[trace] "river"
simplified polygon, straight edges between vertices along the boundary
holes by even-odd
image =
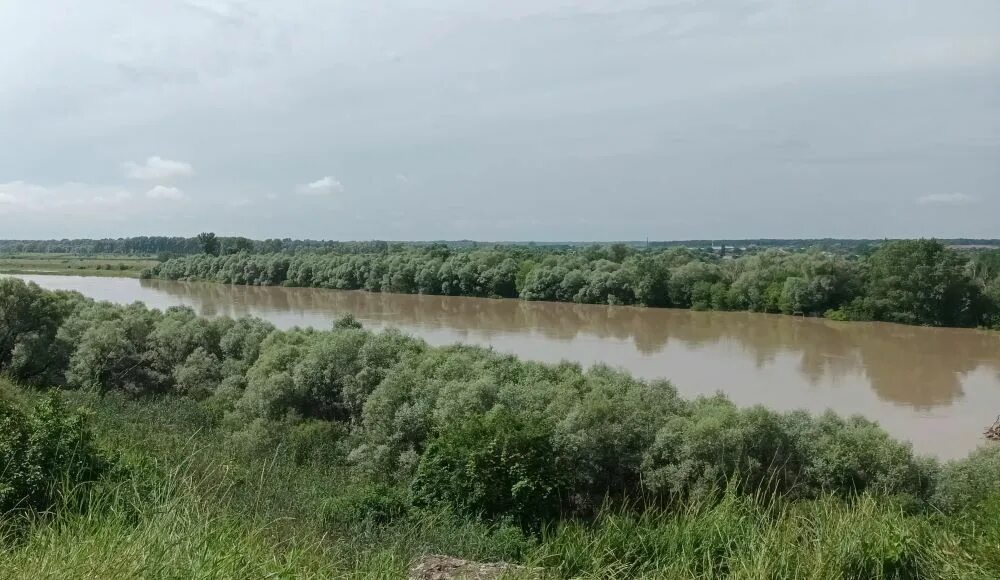
[[[46,275],[22,275],[45,288],[75,290],[95,299],[123,303],[140,301],[158,309],[185,304],[204,316],[259,316],[282,328],[300,325],[327,329],[336,318],[350,312],[368,328],[396,327],[438,346],[458,342],[482,345],[529,359],[551,362],[570,360],[588,366],[597,362],[623,368],[640,377],[670,379],[682,394],[689,397],[721,391],[739,405],[761,404],[777,410],[806,409],[815,413],[829,409],[843,415],[860,414],[875,420],[896,437],[912,442],[916,451],[944,458],[960,457],[984,442],[983,431],[1000,413],[1000,334],[968,329],[943,329],[860,322],[847,323],[765,314],[679,310],[374,293],[301,288],[231,286],[222,284]]]

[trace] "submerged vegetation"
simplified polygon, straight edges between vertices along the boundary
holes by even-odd
[[[708,310],[740,310],[830,317],[839,320],[872,320],[931,326],[1000,327],[1000,250],[963,253],[931,240],[892,241],[858,255],[812,251],[763,250],[734,257],[731,252],[687,249],[641,250],[622,245],[554,251],[515,247],[458,251],[445,246],[402,246],[390,251],[359,253],[317,252],[256,254],[240,252],[219,256],[208,253],[169,260],[150,268],[143,276],[168,279],[203,280],[234,284],[297,286],[389,292],[509,298],[603,304],[628,304]]]
[[[532,363],[471,346],[434,347],[394,331],[372,333],[347,317],[328,330],[277,330],[261,319],[203,319],[189,309],[151,310],[142,305],[116,306],[6,278],[0,280],[0,371],[11,383],[0,383],[0,532],[0,573],[5,577],[265,577],[400,577],[421,553],[444,552],[469,559],[518,561],[557,577],[780,578],[993,578],[1000,574],[1000,447],[987,447],[948,465],[918,456],[868,420],[738,408],[722,396],[684,400],[667,381],[642,381],[610,368]]]

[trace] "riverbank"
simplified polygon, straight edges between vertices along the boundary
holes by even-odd
[[[998,575],[1000,447],[988,445],[962,460],[943,463],[919,456],[866,419],[738,408],[722,396],[686,400],[666,381],[642,381],[610,368],[537,364],[472,346],[435,347],[397,332],[369,332],[352,317],[341,317],[331,330],[279,330],[259,319],[205,319],[184,308],[164,312],[91,301],[77,294],[48,292],[11,278],[0,278],[5,333],[0,336],[0,372],[33,388],[0,381],[0,456],[8,463],[0,473],[0,575],[12,578],[67,577],[399,577],[423,554],[443,553],[470,560],[515,562],[558,578],[672,578],[989,578]]]
[[[743,408],[759,404],[777,410],[805,409],[818,414],[830,409],[843,416],[859,414],[878,422],[895,437],[912,443],[917,451],[944,459],[963,457],[982,442],[982,430],[1000,407],[1000,335],[969,329],[943,329],[880,323],[842,323],[821,319],[738,312],[717,312],[524,301],[206,283],[61,276],[25,276],[45,288],[79,292],[88,297],[124,305],[139,301],[162,310],[178,306],[190,307],[201,316],[261,317],[283,330],[297,326],[327,329],[347,313],[371,329],[395,328],[435,346],[476,345],[526,360],[556,364],[566,360],[582,365],[605,364],[646,380],[669,378],[686,398],[722,393]]]
[[[454,252],[444,247],[402,247],[393,252],[342,254],[333,253],[196,255],[167,260],[145,271],[142,277],[262,286],[286,286],[452,296],[519,298],[524,300],[789,314],[825,317],[840,321],[879,321],[924,326],[953,327],[1000,327],[1000,252],[962,253],[931,239],[887,242],[869,254],[848,256],[814,251],[771,250],[734,257],[682,249],[638,251],[621,245],[555,253],[523,248],[507,248]]]
[[[40,274],[138,278],[143,271],[156,265],[156,260],[144,257],[124,257],[115,255],[101,256],[84,256],[69,254],[10,254],[0,256],[0,274]]]

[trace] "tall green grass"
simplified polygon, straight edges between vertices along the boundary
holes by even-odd
[[[90,409],[96,440],[117,465],[110,475],[92,484],[57,483],[56,506],[46,512],[0,517],[5,532],[0,543],[0,578],[401,578],[420,556],[435,552],[482,561],[506,560],[543,568],[549,578],[916,579],[1000,578],[1000,495],[995,493],[967,508],[948,515],[916,507],[904,499],[868,493],[849,500],[828,496],[799,502],[768,495],[747,496],[732,489],[667,508],[609,505],[590,521],[566,519],[548,525],[532,536],[509,522],[486,523],[438,509],[417,509],[407,503],[407,489],[379,488],[346,468],[315,462],[296,462],[280,435],[269,447],[243,447],[209,408],[184,398],[133,399],[76,392],[66,394],[72,403]],[[0,385],[4,397],[28,406],[36,396],[33,391]]]

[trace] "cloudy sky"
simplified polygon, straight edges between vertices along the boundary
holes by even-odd
[[[91,237],[214,232],[252,236],[357,239],[599,240],[764,237],[1000,236],[1000,2],[994,0],[445,0],[4,0],[0,13],[0,238]]]

